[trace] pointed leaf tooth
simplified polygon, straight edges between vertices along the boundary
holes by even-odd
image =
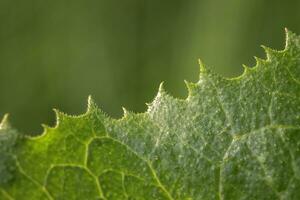
[[[161,99],[165,97],[170,97],[170,96],[165,89],[164,84],[164,82],[161,82],[159,86],[158,92],[155,98],[156,99]]]
[[[88,103],[87,112],[92,112],[98,109],[98,107],[94,100],[93,99],[91,95],[89,95],[88,98]]]
[[[291,31],[286,28],[285,29],[285,35],[286,43],[286,47],[287,49],[289,45],[290,46],[292,43],[292,42],[294,35]]]
[[[158,93],[161,94],[165,93],[164,84],[164,82],[161,82],[159,86],[159,88]]]
[[[242,66],[243,68],[243,72],[241,76],[243,76],[247,74],[248,74],[251,69],[250,67],[244,64]]]
[[[123,113],[124,118],[125,117],[129,115],[130,112],[124,107],[122,107]]]
[[[5,114],[2,119],[1,123],[0,124],[0,129],[6,129],[10,128],[10,124],[8,118],[9,118],[9,114]]]
[[[162,102],[165,97],[168,97],[168,95],[165,90],[164,87],[164,82],[161,82],[159,86],[158,92],[153,101],[152,102],[147,104],[148,106],[147,112],[151,112],[152,109],[156,107],[156,106]]]
[[[201,60],[199,57],[198,62],[200,68],[200,72],[205,72],[206,71],[206,67],[202,60]]]
[[[225,78],[219,74],[213,71],[210,67],[206,66],[205,67],[205,73],[200,73],[199,79],[197,83],[195,84],[199,86],[199,85],[206,84],[204,83],[208,80],[215,81],[225,80]]]
[[[251,69],[250,67],[245,64],[242,64],[243,69],[247,71]]]
[[[110,117],[102,110],[101,110],[95,102],[91,95],[89,95],[88,98],[87,112],[84,114],[92,114],[92,113],[94,114],[102,120],[109,119]]]
[[[161,82],[159,86],[158,92],[155,98],[155,99],[159,99],[163,97],[168,96],[168,95],[164,87],[164,82]]]
[[[161,82],[159,86],[158,92],[156,97],[155,98],[155,99],[165,96],[167,94],[165,89],[164,86],[164,82]]]
[[[52,128],[48,125],[46,124],[41,124],[42,128],[43,128],[43,132],[46,132]]]
[[[207,69],[205,65],[201,59],[199,57],[198,62],[200,69],[200,74],[203,73],[204,73],[208,70]]]
[[[199,61],[200,69],[200,75],[199,79],[200,78],[199,82],[201,82],[201,77],[204,76],[208,76],[206,75],[211,76],[215,76],[220,77],[220,75],[211,70],[211,68],[204,64],[202,60],[201,59],[197,60]]]
[[[53,109],[54,113],[55,111],[56,121],[56,126],[58,126],[61,122],[62,124],[62,122],[66,116],[65,114],[57,109]]]
[[[262,65],[265,61],[264,59],[254,56],[254,58],[256,62],[256,66]]]
[[[291,49],[300,48],[300,40],[299,36],[286,28],[285,29],[286,39],[285,50],[287,49]]]
[[[276,59],[276,55],[278,52],[277,51],[270,48],[264,45],[261,45],[261,46],[264,50],[266,54],[267,58],[267,60]]]
[[[43,128],[43,132],[42,133],[38,135],[33,137],[29,136],[27,137],[30,138],[34,138],[34,139],[43,137],[53,128],[51,127],[50,126],[45,124],[41,124],[42,128]]]
[[[188,98],[194,95],[195,90],[195,86],[196,87],[194,83],[189,82],[185,80],[184,81],[186,86],[188,90]]]

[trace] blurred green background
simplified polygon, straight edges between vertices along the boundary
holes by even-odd
[[[173,96],[186,97],[186,90],[182,80],[197,81],[199,68],[196,60],[200,57],[205,63],[216,71],[228,77],[239,75],[242,71],[242,64],[254,65],[254,55],[264,57],[264,52],[260,47],[261,43],[281,50],[284,45],[284,26],[297,33],[300,34],[300,0],[281,1],[277,0],[173,0],[56,0],[0,0],[0,116],[9,111],[13,125],[23,132],[33,134],[41,132],[41,122],[53,125],[55,117],[52,108],[57,108],[69,114],[77,114],[85,112],[87,96],[91,94],[100,107],[111,116],[119,118],[122,114],[121,105],[138,113],[146,110],[145,102],[150,102],[156,94],[160,82],[165,80],[165,87]]]

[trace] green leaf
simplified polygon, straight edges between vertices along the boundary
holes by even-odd
[[[147,112],[138,114],[124,110],[124,117],[120,119],[112,119],[103,114],[90,98],[87,112],[80,116],[69,116],[56,110],[57,124],[54,128],[45,126],[44,133],[36,137],[15,137],[16,132],[2,124],[0,139],[1,143],[0,154],[0,199],[19,199],[23,200],[58,199],[110,199],[114,200],[129,199],[237,199],[300,199],[300,38],[287,30],[286,48],[280,52],[264,47],[267,55],[267,60],[256,58],[258,64],[252,68],[246,67],[242,76],[232,79],[226,79],[215,74],[201,64],[199,83],[186,83],[189,93],[186,99],[176,99],[166,93],[161,85],[158,93],[153,102],[149,104]]]

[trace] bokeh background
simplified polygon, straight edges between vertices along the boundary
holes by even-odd
[[[284,26],[300,35],[300,0],[228,0],[224,1],[216,0],[71,0],[0,0],[0,115],[10,112],[13,125],[23,132],[29,134],[41,133],[41,123],[53,125],[55,118],[51,108],[57,108],[70,114],[84,113],[86,107],[87,97],[91,94],[97,103],[105,112],[114,117],[120,117],[122,113],[121,105],[137,113],[146,110],[145,102],[150,102],[156,94],[160,82],[164,80],[166,89],[176,97],[186,97],[186,90],[182,80],[197,81],[199,68],[196,59],[201,58],[206,64],[219,73],[229,77],[239,75],[242,71],[242,64],[255,65],[254,55],[264,57],[264,53],[260,46],[262,44],[281,50],[284,45]]]

